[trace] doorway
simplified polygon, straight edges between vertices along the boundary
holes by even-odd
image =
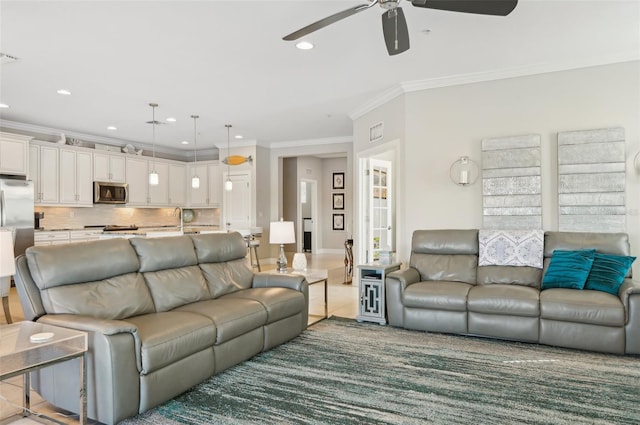
[[[232,183],[232,191],[223,190],[223,212],[224,216],[223,221],[227,230],[249,229],[251,226],[251,210],[252,206],[251,175],[249,171],[228,174],[224,172],[223,179],[225,182],[228,176]]]
[[[358,215],[361,219],[358,225],[357,250],[357,264],[364,264],[379,260],[380,251],[396,251],[396,185],[394,175],[394,165],[396,161],[397,142],[391,142],[374,150],[363,151],[359,156],[358,167],[359,184]]]
[[[317,200],[317,181],[308,179],[300,179],[299,184],[299,192],[298,199],[300,200],[299,205],[297,229],[299,229],[297,237],[298,245],[298,252],[317,252],[318,235],[317,228],[318,203]]]

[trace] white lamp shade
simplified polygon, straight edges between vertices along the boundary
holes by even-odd
[[[233,185],[232,181],[228,179],[228,180],[225,181],[224,187],[226,191],[230,191],[233,190]]]
[[[269,239],[271,244],[286,244],[295,243],[295,239],[294,224],[292,221],[280,221],[276,222],[270,222],[270,234]]]
[[[193,176],[192,179],[191,184],[192,188],[196,188],[196,189],[200,187],[200,180],[198,176]]]
[[[15,274],[15,260],[14,255],[13,238],[11,230],[0,230],[0,277],[4,277],[11,276]]]

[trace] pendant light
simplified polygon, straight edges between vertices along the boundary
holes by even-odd
[[[233,188],[233,184],[231,180],[230,179],[230,165],[228,160],[227,161],[227,179],[225,182],[224,187],[226,191],[231,191]],[[227,155],[227,159],[229,158],[230,154],[230,128],[233,126],[229,124],[224,125],[227,129],[227,142],[228,148]]]
[[[152,107],[152,120],[151,122],[153,131],[152,134],[152,144],[153,160],[151,172],[149,174],[149,185],[155,186],[159,184],[159,176],[155,169],[155,127],[156,123],[155,116],[155,108],[159,105],[155,103],[151,103],[148,105]]]
[[[196,189],[200,187],[200,180],[197,174],[197,141],[196,120],[200,117],[197,115],[191,115],[191,119],[192,117],[194,121],[194,174],[192,178],[191,183],[192,188]]]

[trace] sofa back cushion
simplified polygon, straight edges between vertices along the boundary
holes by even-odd
[[[412,243],[412,251],[410,261],[410,266],[418,270],[423,281],[435,280],[440,281],[454,281],[475,284],[478,255],[478,230],[417,230],[413,232]]]
[[[127,239],[112,239],[63,245],[30,247],[25,254],[30,273],[39,290],[45,312],[49,314],[80,314],[105,319],[123,319],[132,316],[154,312],[154,305],[147,287],[142,276],[138,272],[139,262],[135,252]]]
[[[209,299],[211,298],[206,281],[200,268],[196,265],[148,272],[143,273],[145,279],[155,305],[156,311],[161,312],[168,311],[186,304]]]
[[[544,256],[544,266],[545,274],[554,250],[573,251],[587,249],[595,249],[597,253],[630,256],[630,245],[627,233],[605,233],[583,232],[555,232],[549,231],[545,233]],[[631,278],[631,268],[627,276]]]
[[[191,235],[199,264],[207,282],[210,294],[214,298],[243,289],[251,288],[253,280],[253,271],[246,262],[247,245],[241,234],[236,232],[228,233],[196,235]]]
[[[151,272],[168,269],[197,265],[197,259],[192,241],[189,236],[174,236],[176,237],[152,238],[135,238],[129,239],[138,256],[140,264],[140,272]]]
[[[533,287],[539,289],[541,285],[542,273],[542,269],[533,267],[521,266],[479,266],[477,270],[477,283],[485,285],[488,284],[510,284]]]

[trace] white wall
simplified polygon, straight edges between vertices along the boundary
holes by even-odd
[[[395,117],[389,127],[385,119],[385,141],[393,140],[387,137],[387,127],[397,128],[399,110],[403,116],[404,132],[396,130],[402,145],[397,176],[400,196],[397,207],[399,260],[406,261],[410,250],[411,233],[416,229],[439,228],[480,228],[482,224],[482,189],[480,181],[468,187],[457,186],[449,180],[449,166],[461,156],[467,155],[480,163],[482,138],[539,133],[542,139],[543,226],[545,230],[557,230],[557,132],[618,126],[625,127],[627,146],[627,231],[630,237],[633,255],[640,256],[640,176],[633,169],[633,157],[640,149],[640,61],[617,64],[413,92],[400,97],[356,120],[354,124],[354,155],[368,148],[368,128],[380,120],[380,116]],[[640,260],[634,266],[634,274],[640,277]]]

